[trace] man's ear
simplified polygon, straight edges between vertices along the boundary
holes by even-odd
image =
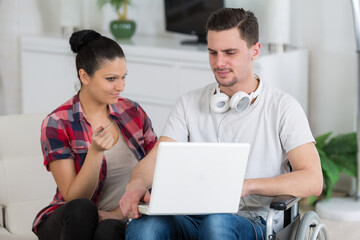
[[[252,46],[251,49],[251,60],[254,60],[258,58],[260,52],[261,46],[260,42],[258,42]]]
[[[84,69],[80,69],[78,73],[79,73],[80,80],[83,85],[87,85],[89,82],[90,78],[89,76]]]

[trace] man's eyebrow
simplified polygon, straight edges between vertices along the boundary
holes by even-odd
[[[220,50],[221,52],[225,52],[236,51],[239,49],[235,48],[230,48],[228,49]],[[208,48],[208,51],[217,52],[217,51],[210,48]]]
[[[228,49],[222,50],[220,51],[224,52],[237,51],[237,49],[235,48],[230,48]]]

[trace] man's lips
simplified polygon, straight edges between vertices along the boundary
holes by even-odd
[[[225,77],[232,72],[230,71],[232,70],[227,69],[218,69],[214,71],[221,77]]]

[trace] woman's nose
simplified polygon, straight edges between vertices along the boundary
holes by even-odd
[[[117,81],[115,87],[117,91],[123,91],[125,87],[125,79],[121,79]]]

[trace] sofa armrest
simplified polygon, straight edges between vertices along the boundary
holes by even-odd
[[[0,221],[0,226],[3,226],[1,227],[6,228],[5,213],[5,206],[2,204],[0,204],[0,219],[1,223]]]

